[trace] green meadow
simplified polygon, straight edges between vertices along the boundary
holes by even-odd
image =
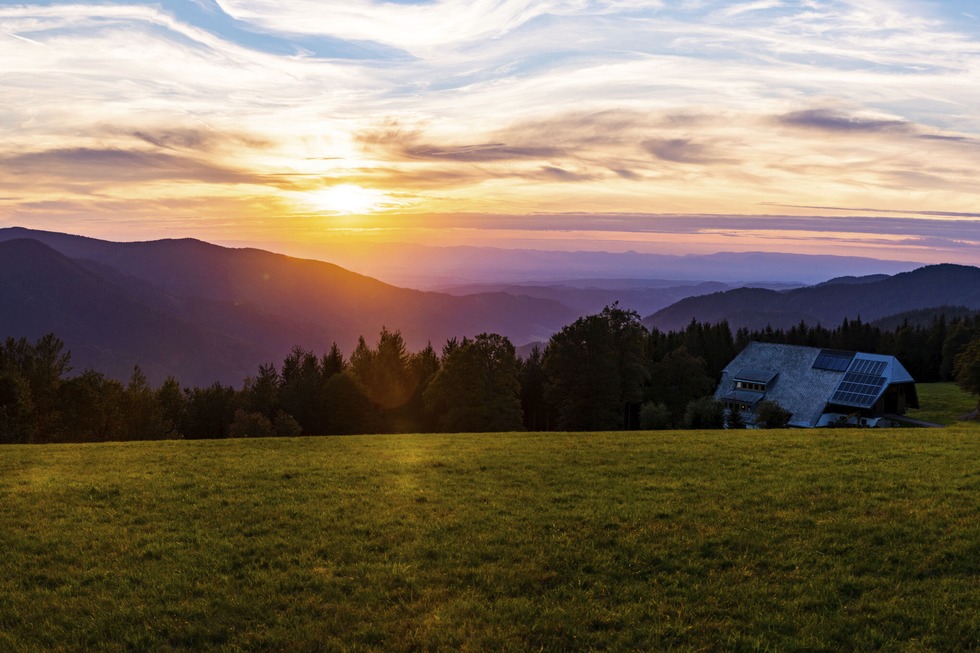
[[[0,447],[0,651],[257,650],[265,651],[576,650],[958,651],[980,649],[980,426],[960,423],[943,429],[414,435]],[[953,386],[934,388],[938,396],[954,396]]]
[[[966,393],[953,383],[931,383],[917,385],[921,408],[910,410],[909,416],[924,420],[947,425],[956,423],[958,417],[966,415],[978,407],[977,398]]]

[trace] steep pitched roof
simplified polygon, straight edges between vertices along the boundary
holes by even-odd
[[[790,426],[815,427],[829,402],[861,409],[873,405],[890,384],[914,382],[911,376],[895,357],[859,352],[842,352],[811,347],[752,342],[726,367],[715,395],[716,399],[733,399],[741,403],[754,404],[763,397],[759,392],[743,398],[754,401],[743,401],[733,395],[736,380],[747,380],[748,375],[767,384],[765,399],[775,401],[791,413]]]

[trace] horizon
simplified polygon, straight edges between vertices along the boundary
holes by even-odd
[[[0,242],[13,239],[3,237],[3,231],[24,232],[22,238],[35,239],[35,234],[48,235],[116,244],[190,241],[230,249],[262,251],[298,259],[322,262],[399,287],[457,294],[469,294],[468,287],[565,285],[569,287],[610,289],[628,281],[635,287],[682,286],[690,284],[719,283],[733,288],[757,286],[792,288],[819,284],[838,278],[888,276],[940,264],[839,255],[752,251],[724,251],[707,254],[685,253],[647,253],[630,250],[619,252],[581,249],[568,251],[519,248],[504,248],[476,245],[438,246],[423,244],[386,243],[338,248],[327,253],[321,246],[306,246],[226,242],[220,243],[191,237],[138,240],[116,240],[73,233],[41,230],[16,225],[0,228]],[[751,272],[731,263],[753,258]],[[807,263],[805,272],[800,272],[803,261]]]
[[[980,160],[980,118],[970,109],[980,104],[980,23],[969,2],[816,0],[505,2],[471,5],[454,0],[326,3],[241,0],[59,2],[46,0],[0,8],[0,92],[7,101],[7,139],[0,146],[0,223],[121,241],[188,237],[327,260],[344,255],[380,259],[393,244],[688,255],[740,252],[827,254],[921,263],[980,264],[980,191],[974,179]]]

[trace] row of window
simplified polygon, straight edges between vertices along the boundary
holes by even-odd
[[[756,391],[765,392],[766,388],[766,384],[762,383],[751,382],[745,381],[736,381],[736,388],[739,389]]]
[[[744,411],[748,411],[752,408],[750,405],[734,402],[725,402],[725,406],[730,409],[735,410]]]

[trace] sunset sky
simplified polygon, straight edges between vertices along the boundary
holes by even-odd
[[[866,255],[903,260],[980,264],[980,3],[975,0],[445,0],[386,2],[355,0],[159,0],[155,2],[0,2],[0,223],[124,240],[187,236],[294,252],[385,242],[678,253],[755,250]]]

